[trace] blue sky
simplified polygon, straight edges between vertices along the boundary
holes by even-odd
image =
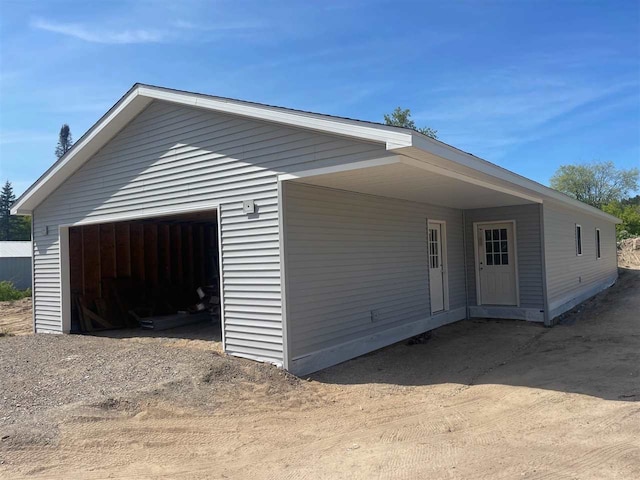
[[[60,125],[67,122],[78,139],[135,81],[374,121],[397,106],[411,108],[416,124],[436,127],[442,140],[545,184],[559,165],[602,159],[626,168],[640,166],[640,1],[592,1],[358,1],[126,1],[0,0],[0,180],[10,179],[18,195],[55,160],[54,150]]]

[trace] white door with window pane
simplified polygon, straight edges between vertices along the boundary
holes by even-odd
[[[487,305],[517,305],[516,262],[514,244],[514,223],[481,224],[477,226],[478,251],[479,295],[478,304]]]
[[[442,224],[436,223],[428,223],[428,242],[429,264],[429,282],[430,288],[431,310],[432,313],[443,311],[445,308],[444,294],[445,296],[444,281],[444,276],[442,234]]]

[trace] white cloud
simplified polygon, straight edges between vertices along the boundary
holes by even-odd
[[[187,30],[209,32],[213,32],[217,31],[221,32],[240,31],[260,29],[264,27],[263,23],[245,22],[236,23],[232,22],[221,24],[204,24],[196,23],[186,20],[179,19],[173,22],[173,26],[180,29]]]
[[[31,23],[32,27],[38,29],[68,36],[88,42],[106,44],[125,44],[156,43],[161,42],[167,38],[167,32],[145,29],[121,30],[114,30],[95,28],[78,23],[70,23],[54,22],[42,19],[34,19]]]

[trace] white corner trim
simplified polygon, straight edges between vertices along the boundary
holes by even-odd
[[[278,193],[278,209],[279,231],[279,250],[280,272],[281,298],[282,345],[283,361],[283,365],[286,370],[290,370],[290,350],[289,339],[291,338],[288,320],[287,275],[286,237],[287,233],[287,228],[285,219],[286,201],[286,183],[279,179],[277,183]]]
[[[70,262],[69,227],[60,226],[59,229],[59,261],[61,290],[60,295],[61,328],[62,333],[70,333],[71,329],[71,291],[70,268]]]
[[[225,316],[225,292],[223,254],[222,229],[222,219],[221,219],[223,204],[219,204],[216,208],[216,220],[217,226],[216,230],[218,246],[219,278],[218,277],[219,287],[218,285],[219,291],[220,323],[222,347],[222,351],[226,353],[226,336],[225,329],[226,331]]]
[[[33,330],[32,333],[37,333],[36,324],[35,282],[35,272],[36,250],[36,242],[34,241],[35,221],[35,215],[31,215],[31,287],[32,323]]]

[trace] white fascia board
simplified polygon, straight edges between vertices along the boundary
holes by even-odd
[[[486,174],[506,183],[504,188],[517,187],[527,189],[533,198],[541,196],[590,213],[616,223],[620,223],[619,219],[505,169],[414,131],[381,125],[368,124],[354,120],[344,119],[227,99],[145,85],[137,84],[88,131],[65,156],[60,159],[15,202],[11,209],[12,214],[28,214],[102,147],[153,100],[158,100],[292,126],[371,142],[384,143],[387,149],[415,159],[411,154],[414,149],[432,154]],[[497,189],[495,185],[485,182],[488,188]],[[529,195],[519,191],[517,196]],[[363,165],[355,168],[364,168],[372,165]],[[466,176],[467,180],[473,177]]]
[[[615,223],[621,223],[621,220],[596,208],[574,199],[566,195],[506,169],[446,144],[428,137],[417,132],[413,132],[412,147],[484,173],[502,181],[507,182],[513,186],[529,190],[534,196],[538,196],[544,199],[552,200],[572,208],[580,210]],[[411,156],[411,148],[405,148],[403,154]]]
[[[287,125],[297,128],[303,128],[331,134],[349,137],[371,142],[384,143],[388,149],[410,146],[412,141],[412,132],[408,130],[380,125],[371,125],[353,120],[329,117],[325,115],[288,110],[283,108],[251,104],[244,102],[212,97],[205,95],[169,90],[158,87],[142,85],[137,89],[140,95],[151,98],[188,106],[208,109],[220,112]]]
[[[621,219],[601,211],[603,215],[594,215],[591,210],[587,210],[576,205],[565,202],[559,201],[554,199],[550,199],[545,202],[549,206],[578,212],[582,214],[597,216],[606,220],[612,223],[619,224],[623,223]]]
[[[497,184],[484,181],[471,176],[450,170],[407,156],[401,156],[402,163],[447,177],[453,178],[475,185],[495,191],[497,191],[535,203],[543,203],[543,199],[538,196],[534,196],[506,187]]]
[[[33,209],[54,191],[92,156],[98,151],[151,102],[150,98],[139,97],[136,87],[127,94],[102,118],[62,157],[39,178],[11,207],[11,215],[28,215],[32,213]]]
[[[11,214],[28,215],[86,161],[99,150],[151,102],[155,100],[221,112],[305,129],[367,141],[385,144],[387,149],[406,147],[412,144],[412,132],[406,129],[370,124],[353,120],[329,117],[325,115],[303,112],[233,100],[139,84],[136,84],[81,138],[67,154],[60,159],[35,182],[14,204],[11,209]]]

